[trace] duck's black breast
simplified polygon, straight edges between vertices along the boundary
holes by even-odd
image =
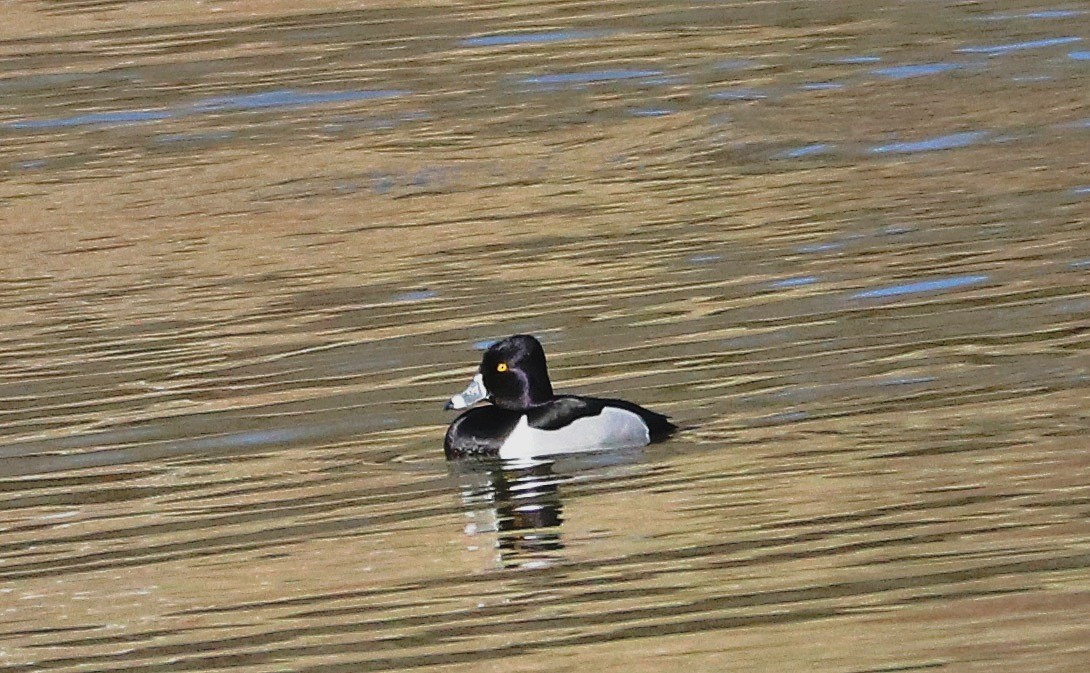
[[[460,416],[450,425],[445,436],[444,449],[447,458],[483,456],[495,456],[504,442],[518,423],[523,413],[505,409],[492,405],[487,405],[471,409]]]

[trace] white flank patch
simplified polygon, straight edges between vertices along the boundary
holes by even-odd
[[[508,459],[529,458],[548,455],[610,449],[633,448],[647,445],[650,441],[649,429],[642,419],[635,413],[612,407],[606,407],[599,415],[580,418],[566,426],[555,430],[544,430],[530,427],[526,416],[524,415],[499,450],[499,458]]]

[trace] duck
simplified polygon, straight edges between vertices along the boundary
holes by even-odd
[[[466,410],[452,422],[445,435],[444,450],[447,460],[473,457],[518,460],[560,454],[641,447],[668,437],[678,429],[666,416],[625,400],[555,394],[548,373],[544,348],[532,335],[516,334],[494,343],[485,351],[478,371],[464,391],[452,397],[445,405],[448,410]],[[488,404],[472,406],[487,399]]]

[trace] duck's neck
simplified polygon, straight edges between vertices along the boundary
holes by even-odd
[[[517,398],[494,398],[493,403],[502,408],[517,411],[522,411],[545,404],[553,400],[555,396],[550,382],[546,376],[544,380],[536,379],[532,381],[524,380]]]

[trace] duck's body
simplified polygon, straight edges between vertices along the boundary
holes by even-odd
[[[473,456],[494,456],[506,459],[531,458],[556,454],[638,447],[669,436],[677,428],[665,416],[623,400],[553,394],[541,345],[533,336],[517,335],[492,345],[484,355],[479,373],[464,393],[453,397],[447,408],[464,408],[482,399],[488,398],[492,404],[467,410],[453,422],[446,433],[444,449],[448,459]]]

